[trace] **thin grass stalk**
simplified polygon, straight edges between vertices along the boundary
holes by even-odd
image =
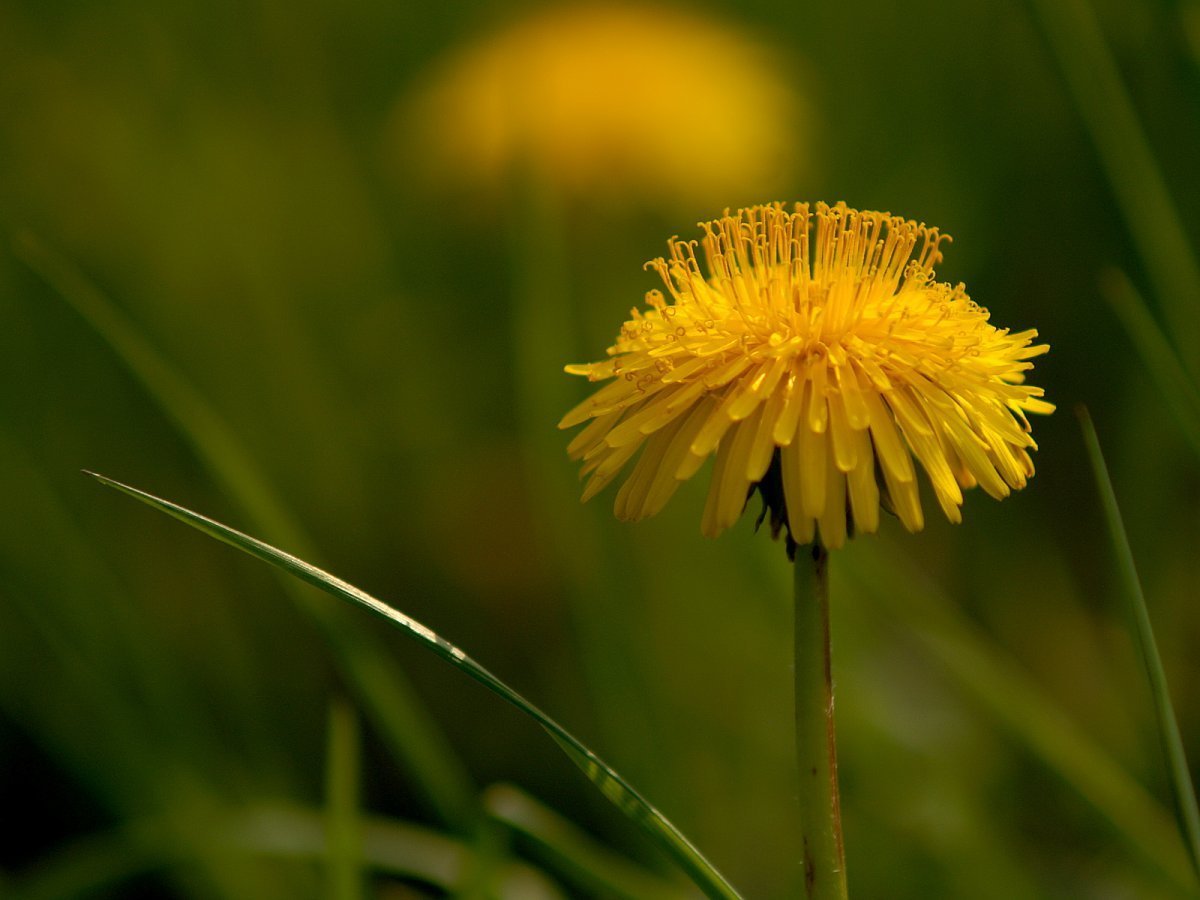
[[[837,768],[829,618],[828,553],[820,544],[813,544],[810,552],[798,552],[795,564],[795,657],[794,661],[796,746],[799,780],[799,795],[805,896],[810,900],[846,900],[847,890]]]
[[[1179,832],[1198,878],[1200,878],[1200,813],[1185,751],[1171,700],[1165,672],[1158,650],[1144,595],[1113,488],[1094,426],[1086,409],[1080,406],[1078,413],[1114,550],[1123,589],[1121,593],[1133,641],[1144,668],[1151,694],[1160,742],[1168,770]]]

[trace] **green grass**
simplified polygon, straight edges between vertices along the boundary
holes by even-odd
[[[719,211],[640,198],[536,196],[531,172],[512,173],[490,194],[426,180],[398,109],[445,55],[512,14],[496,5],[424,6],[372,1],[278,7],[252,0],[200,8],[135,1],[118,6],[10,4],[0,12],[0,149],[0,357],[0,490],[0,793],[15,827],[0,849],[5,895],[45,897],[143,893],[198,900],[400,890],[422,896],[478,890],[518,896],[696,896],[696,888],[519,713],[351,607],[266,566],[259,570],[100,494],[77,471],[96,468],[212,511],[308,561],[337,567],[440,633],[452,634],[648,794],[746,897],[794,896],[800,889],[792,776],[788,570],[780,550],[743,523],[712,544],[697,535],[703,485],[686,484],[659,517],[633,526],[612,521],[608,494],[583,507],[556,418],[587,389],[559,367],[599,354],[654,279],[640,264]],[[705,6],[727,25],[758,36],[811,113],[778,185],[714,203],[839,199],[936,223],[956,237],[938,276],[965,285],[1001,326],[1036,327],[1052,346],[1032,377],[1063,410],[1082,401],[1094,413],[1170,684],[1179,743],[1195,758],[1200,710],[1195,569],[1200,411],[1194,367],[1200,324],[1195,243],[1200,221],[1194,50],[1172,5],[1063,3],[806,6],[768,0],[750,7]],[[1070,414],[1036,422],[1038,477],[1002,505],[970,492],[959,529],[934,520],[916,537],[890,522],[834,559],[833,615],[844,809],[853,895],[894,899],[1194,896],[1193,864],[1170,806],[1188,768],[1164,756],[1164,713],[1123,605],[1135,596]],[[711,96],[697,84],[660,101],[683,141],[691,135],[684,100]]]
[[[658,811],[609,766],[552,718],[458,648],[412,618],[345,582],[293,556],[197,513],[101,475],[90,473],[99,481],[183,522],[210,536],[266,562],[331,595],[361,606],[388,620],[442,659],[480,683],[540,724],[564,752],[614,805],[647,833],[658,846],[678,864],[710,898],[736,898],[740,896],[707,859]]]

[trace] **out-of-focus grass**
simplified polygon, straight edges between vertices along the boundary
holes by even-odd
[[[245,450],[235,434],[194,389],[170,367],[105,298],[66,261],[28,234],[18,236],[18,255],[53,286],[103,338],[178,427],[210,471],[263,529],[302,553],[311,551],[310,543]],[[354,686],[388,738],[397,760],[411,769],[416,785],[443,821],[461,826],[469,820],[471,803],[469,779],[444,738],[429,719],[403,673],[374,642],[374,638],[340,613],[301,591],[290,592],[319,627]]]
[[[1176,351],[1153,317],[1144,300],[1125,275],[1118,270],[1110,269],[1102,273],[1100,288],[1103,295],[1118,317],[1181,430],[1194,450],[1200,455],[1200,393]]]
[[[135,2],[116,7],[9,5],[0,12],[0,218],[7,236],[28,227],[85,272],[158,355],[205,400],[321,556],[379,595],[421,597],[412,614],[460,638],[525,694],[538,697],[647,792],[749,897],[793,891],[790,731],[786,563],[745,523],[712,545],[698,538],[700,492],[686,486],[658,519],[628,527],[611,521],[607,494],[579,508],[554,423],[520,411],[522,343],[557,290],[547,287],[515,328],[512,210],[426,184],[393,158],[396,107],[445,52],[512,15],[498,6],[426,7],[372,1],[279,8],[247,1],[201,9]],[[0,470],[7,510],[0,522],[0,754],[0,797],[24,826],[0,851],[0,867],[18,887],[88,835],[103,835],[114,867],[143,852],[138,830],[173,811],[222,831],[230,811],[273,799],[307,810],[303,822],[264,816],[253,833],[264,854],[209,849],[199,828],[157,829],[155,873],[123,886],[187,896],[298,896],[320,889],[327,697],[359,694],[277,584],[99,494],[76,473],[96,468],[250,521],[243,497],[217,478],[95,331],[5,250],[1,255]],[[1048,11],[1060,26],[1047,44],[1045,6],[762,3],[705,7],[778,47],[813,114],[805,169],[792,174],[798,198],[845,199],[938,223],[957,238],[941,276],[967,285],[1001,325],[1039,328],[1052,347],[1037,376],[1060,407],[1083,400],[1106,426],[1106,452],[1155,619],[1185,747],[1200,742],[1195,561],[1200,485],[1193,449],[1094,285],[1107,265],[1145,286],[1185,369],[1200,316],[1184,285],[1200,200],[1188,150],[1199,139],[1193,50],[1178,36],[1176,11],[1151,5],[1097,6],[1096,18],[1137,130],[1095,136],[1121,145],[1098,152],[1062,63],[1090,59],[1097,33],[1061,25],[1078,6]],[[1046,763],[1055,728],[1014,711],[1006,718],[941,655],[919,603],[883,593],[896,554],[940,590],[970,633],[1007,656],[1014,683],[1060,712],[1078,739],[1154,798],[1168,796],[1137,660],[1106,596],[1110,556],[1071,416],[1038,422],[1038,477],[1003,505],[968,499],[961,528],[935,523],[916,538],[891,528],[834,559],[833,617],[851,891],[890,897],[1172,896],[1170,851],[1151,861],[1081,786],[1089,767]],[[475,783],[514,782],[616,854],[664,871],[635,832],[520,720],[402,644],[380,640],[380,652],[406,671]],[[447,832],[387,747],[396,745],[361,702],[363,853],[375,886],[396,878],[418,891],[446,889],[498,851],[501,871],[546,889],[554,857],[523,838],[480,849],[476,833]],[[567,315],[590,357],[651,284],[640,264],[713,210],[571,204],[558,211],[555,236]],[[596,564],[605,567],[583,619],[565,605]],[[532,267],[546,246],[525,232]],[[562,510],[552,523],[537,492]]]
[[[1200,264],[1176,208],[1176,204],[1100,26],[1090,0],[1035,0],[1032,5],[1048,38],[1103,166],[1120,212],[1127,223],[1131,241],[1139,254],[1186,360],[1194,361],[1200,352],[1196,307],[1200,292]]]
[[[683,888],[655,878],[599,845],[573,823],[512,785],[499,784],[491,786],[485,793],[485,807],[493,818],[533,841],[536,855],[549,857],[554,868],[585,892],[629,900],[679,900],[692,894]]]
[[[329,738],[326,777],[327,810],[326,829],[329,862],[326,895],[334,900],[357,900],[365,896],[360,808],[361,769],[360,730],[353,710],[344,700],[336,699],[330,706]]]

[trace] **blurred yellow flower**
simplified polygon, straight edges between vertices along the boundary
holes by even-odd
[[[709,205],[719,197],[774,190],[784,185],[800,163],[799,102],[769,50],[729,27],[685,12],[648,5],[587,4],[545,9],[456,51],[433,72],[415,102],[406,105],[397,131],[446,179],[493,187],[527,173],[570,195]]]
[[[584,460],[585,501],[607,485],[644,444],[641,457],[616,497],[617,517],[634,520],[659,512],[681,482],[693,476],[710,454],[717,454],[701,530],[711,537],[736,522],[754,488],[762,492],[774,534],[787,527],[790,549],[818,538],[829,548],[841,546],[849,534],[877,530],[881,502],[914,532],[924,524],[912,457],[924,467],[943,512],[953,523],[961,520],[962,489],[978,484],[996,499],[1024,486],[1035,470],[1028,451],[1036,449],[1025,413],[1052,413],[1041,388],[1024,385],[1024,374],[1049,346],[1032,343],[1036,330],[1013,333],[990,325],[988,311],[971,301],[964,288],[934,281],[944,236],[936,229],[884,213],[801,203],[790,212],[780,204],[752,207],[704,224],[702,241],[669,240],[670,257],[649,263],[661,276],[672,299],[650,290],[645,312],[634,309],[604,362],[568,366],[566,372],[611,382],[565,416],[561,428],[592,421],[568,446],[572,458]],[[696,259],[702,246],[707,275]]]

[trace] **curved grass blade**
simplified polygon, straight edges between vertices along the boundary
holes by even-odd
[[[1094,426],[1086,409],[1082,407],[1078,410],[1084,438],[1110,534],[1123,587],[1121,592],[1135,643],[1149,682],[1161,744],[1168,767],[1179,832],[1188,851],[1196,873],[1200,877],[1200,814],[1184,748],[1171,701],[1165,673],[1158,651],[1144,595],[1113,488]]]
[[[422,624],[385,603],[342,580],[289,554],[213,520],[173,503],[98,474],[89,472],[97,480],[183,522],[212,537],[273,565],[333,596],[358,604],[387,619],[451,665],[465,673],[538,722],[607,798],[651,837],[653,841],[679,865],[708,897],[720,900],[737,900],[740,896],[717,870],[674,825],[652,806],[616,772],[556,721],[458,648]]]
[[[310,542],[234,431],[192,384],[169,364],[122,313],[70,261],[28,232],[21,232],[14,242],[14,252],[79,314],[107,344],[194,449],[200,461],[263,533],[310,556]],[[297,605],[318,626],[350,685],[394,756],[413,775],[412,784],[441,820],[465,832],[471,830],[475,814],[474,789],[465,768],[405,677],[370,631],[337,608],[313,602],[315,598],[282,579]]]

